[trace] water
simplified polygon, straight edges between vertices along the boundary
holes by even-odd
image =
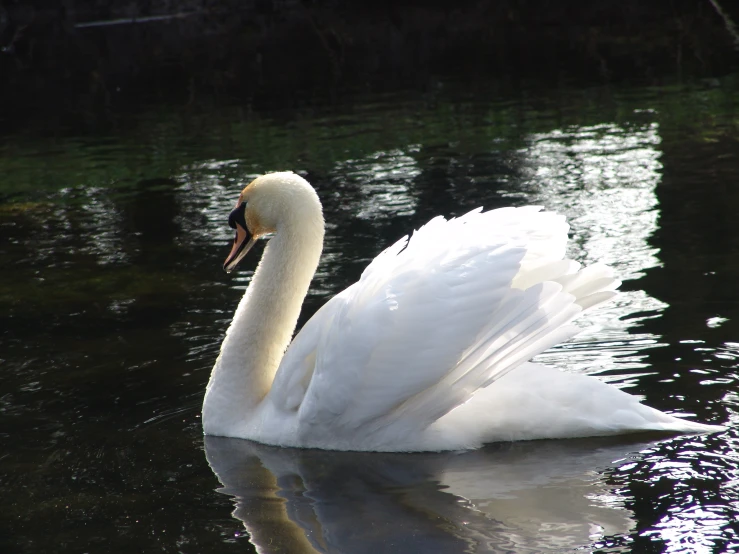
[[[349,96],[334,105],[257,115],[230,107],[197,114],[159,106],[122,118],[109,132],[83,135],[31,127],[0,141],[0,477],[4,503],[0,518],[0,548],[7,552],[94,552],[98,551],[237,552],[329,552],[717,552],[739,549],[739,436],[734,428],[711,436],[610,438],[493,445],[473,453],[398,455],[282,450],[229,439],[202,439],[199,416],[202,393],[225,330],[261,251],[257,250],[230,276],[220,269],[232,236],[226,219],[241,186],[263,171],[290,168],[303,174],[318,188],[328,224],[326,249],[300,321],[305,321],[324,301],[357,279],[365,265],[385,246],[437,214],[459,215],[472,208],[536,203],[566,214],[572,224],[570,254],[582,262],[607,261],[625,281],[619,299],[582,320],[583,331],[574,341],[543,354],[541,360],[565,370],[593,374],[642,397],[658,409],[688,413],[701,422],[733,424],[737,419],[739,350],[739,234],[736,221],[739,140],[737,76],[709,88],[700,83],[658,87],[528,88],[510,93],[485,85],[445,81],[423,92]]]

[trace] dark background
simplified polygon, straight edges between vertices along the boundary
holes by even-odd
[[[190,110],[231,102],[254,109],[294,107],[317,102],[331,102],[353,90],[376,91],[432,86],[436,77],[453,74],[489,81],[492,75],[505,88],[533,80],[557,83],[634,81],[659,85],[676,75],[710,80],[729,71],[736,64],[737,38],[729,27],[739,19],[739,5],[726,1],[719,6],[708,0],[680,0],[649,2],[638,0],[582,1],[575,0],[347,1],[242,0],[200,1],[5,1],[0,4],[0,128],[5,132],[34,120],[74,127],[104,124],[110,117],[142,102],[177,103]]]

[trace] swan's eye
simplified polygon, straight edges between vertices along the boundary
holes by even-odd
[[[228,220],[229,226],[233,229],[237,229],[237,224],[241,225],[242,228],[246,230],[247,228],[245,220],[245,214],[246,202],[241,202],[230,214]]]

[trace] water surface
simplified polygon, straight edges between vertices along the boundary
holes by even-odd
[[[736,219],[739,137],[737,78],[728,77],[710,89],[701,83],[659,87],[542,89],[534,87],[511,94],[450,80],[429,91],[353,96],[335,105],[256,115],[234,107],[193,114],[177,108],[142,110],[105,134],[50,134],[31,127],[0,141],[0,438],[0,481],[4,493],[0,545],[6,551],[47,551],[317,552],[717,552],[738,548],[739,493],[737,415],[739,236]],[[639,437],[492,445],[474,453],[399,455],[283,450],[223,439],[203,439],[198,418],[203,391],[227,324],[258,260],[259,249],[231,276],[220,270],[232,235],[226,218],[241,187],[258,173],[291,168],[310,179],[323,201],[328,225],[325,251],[300,321],[357,278],[368,262],[383,248],[437,214],[456,216],[476,207],[535,204],[566,214],[571,222],[570,255],[584,263],[602,261],[612,265],[625,283],[617,300],[582,320],[583,333],[539,358],[564,370],[591,374],[625,388],[659,409],[693,414],[699,421],[731,425],[723,434],[687,437]]]

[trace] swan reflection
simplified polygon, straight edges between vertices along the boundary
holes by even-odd
[[[208,462],[222,484],[220,492],[235,497],[234,517],[242,521],[259,553],[376,552],[557,552],[599,543],[602,539],[629,533],[633,525],[632,513],[623,506],[624,499],[608,481],[609,469],[634,460],[634,454],[652,444],[628,442],[623,438],[528,442],[497,444],[473,452],[412,454],[336,452],[271,447],[244,440],[206,436],[205,449]]]

